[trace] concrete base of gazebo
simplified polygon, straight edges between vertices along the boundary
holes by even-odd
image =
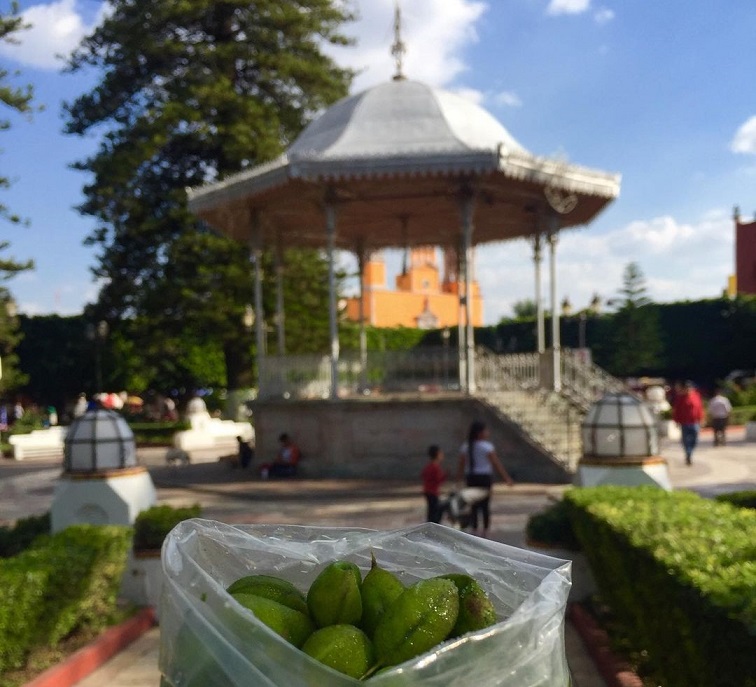
[[[116,524],[129,525],[133,524],[138,513],[154,505],[157,501],[157,494],[149,473],[144,466],[93,473],[64,473],[56,484],[51,509],[51,531],[56,532],[75,524]]]
[[[672,487],[669,477],[666,460],[660,457],[630,458],[603,458],[585,457],[579,462],[575,480],[575,485],[585,487],[608,485],[633,486],[649,485],[657,486],[667,491],[671,491]]]
[[[456,394],[400,394],[342,400],[292,400],[258,401],[251,405],[255,419],[256,447],[256,463],[270,462],[278,449],[278,436],[286,431],[301,449],[300,476],[319,478],[323,477],[418,480],[427,459],[427,449],[432,443],[440,446],[446,456],[445,468],[453,476],[456,471],[458,451],[473,420],[483,420],[487,425],[498,454],[515,481],[565,484],[572,480],[571,473],[525,436],[517,425],[508,421],[477,399]]]

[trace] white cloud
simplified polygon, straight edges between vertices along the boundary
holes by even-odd
[[[509,107],[522,107],[522,102],[519,96],[514,91],[503,91],[493,95],[493,100],[497,105]]]
[[[595,292],[605,301],[615,297],[621,285],[623,271],[629,262],[637,262],[643,272],[650,297],[658,302],[714,297],[720,295],[733,268],[732,248],[734,230],[729,211],[723,209],[710,212],[694,223],[682,223],[669,216],[635,221],[607,232],[598,233],[590,228],[566,231],[557,245],[557,301],[567,296],[576,310],[586,307]],[[504,316],[511,316],[513,303],[534,297],[535,288],[531,246],[523,240],[509,243],[482,246],[477,249],[477,274],[484,300],[485,322],[492,325]],[[544,260],[542,290],[545,305],[549,308],[548,260]]]
[[[476,89],[464,87],[460,87],[452,89],[454,93],[478,105],[482,103],[485,98],[485,94]]]
[[[107,11],[107,6],[104,2],[96,16],[89,25],[80,13],[75,0],[58,0],[57,2],[29,6],[22,14],[25,22],[32,27],[17,34],[18,44],[0,43],[0,53],[24,65],[44,69],[55,69],[64,66],[61,57],[67,57],[79,43],[102,19]]]
[[[478,40],[474,25],[486,10],[486,4],[478,0],[416,0],[402,4],[402,39],[406,46],[404,58],[404,73],[408,78],[424,82],[434,86],[447,86],[466,70],[467,66],[461,54],[464,48]],[[346,33],[356,39],[356,45],[346,48],[328,48],[339,64],[359,71],[352,88],[356,92],[391,78],[395,72],[395,63],[390,51],[393,40],[394,0],[361,0],[358,4],[358,21],[346,28]]]
[[[756,116],[752,116],[740,126],[733,139],[730,145],[730,149],[735,153],[756,154]]]
[[[590,8],[591,0],[551,0],[549,5],[546,11],[548,15],[578,14],[585,12]]]
[[[607,8],[601,8],[597,10],[594,16],[594,20],[599,24],[605,24],[613,20],[615,16],[615,12]]]

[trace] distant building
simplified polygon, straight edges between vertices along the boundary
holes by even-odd
[[[741,222],[739,208],[735,207],[733,218],[735,223],[735,274],[729,278],[728,291],[729,296],[742,295],[756,295],[756,219],[750,222]]]
[[[457,326],[464,314],[459,301],[460,284],[457,274],[457,257],[455,251],[444,251],[444,273],[442,278],[437,259],[438,249],[432,246],[414,247],[406,253],[402,272],[395,278],[396,290],[389,290],[386,283],[386,267],[382,253],[374,253],[365,264],[363,282],[363,311],[366,324],[378,327],[390,327],[403,326],[412,328],[429,329]],[[478,284],[473,278],[471,309],[473,326],[483,326],[483,303]],[[360,317],[360,300],[358,296],[347,299],[346,315],[349,320],[358,322]]]

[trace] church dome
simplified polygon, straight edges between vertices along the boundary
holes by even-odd
[[[476,104],[456,94],[410,80],[393,80],[339,101],[308,125],[287,151],[289,161],[413,156],[479,152],[525,152],[521,146],[491,114]]]

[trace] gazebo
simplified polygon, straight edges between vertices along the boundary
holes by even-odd
[[[468,298],[471,284],[470,256],[473,246],[521,238],[533,241],[539,353],[546,352],[544,315],[541,293],[542,249],[549,248],[552,325],[550,382],[555,391],[560,389],[560,342],[556,279],[556,248],[560,231],[587,224],[619,194],[620,176],[532,154],[525,150],[491,114],[463,97],[402,77],[400,61],[394,79],[339,101],[313,121],[280,158],[188,192],[190,209],[208,224],[228,236],[249,245],[255,268],[255,312],[262,312],[260,257],[263,246],[274,246],[280,262],[283,247],[326,248],[329,262],[330,360],[330,398],[337,398],[339,353],[337,295],[335,283],[335,250],[340,249],[356,253],[361,274],[369,252],[384,248],[435,245],[458,251],[461,314],[459,332],[459,387],[468,393],[475,391],[474,339]],[[254,320],[259,370],[264,369],[264,321],[260,316]],[[277,317],[279,354],[284,351],[284,307],[279,296]]]

